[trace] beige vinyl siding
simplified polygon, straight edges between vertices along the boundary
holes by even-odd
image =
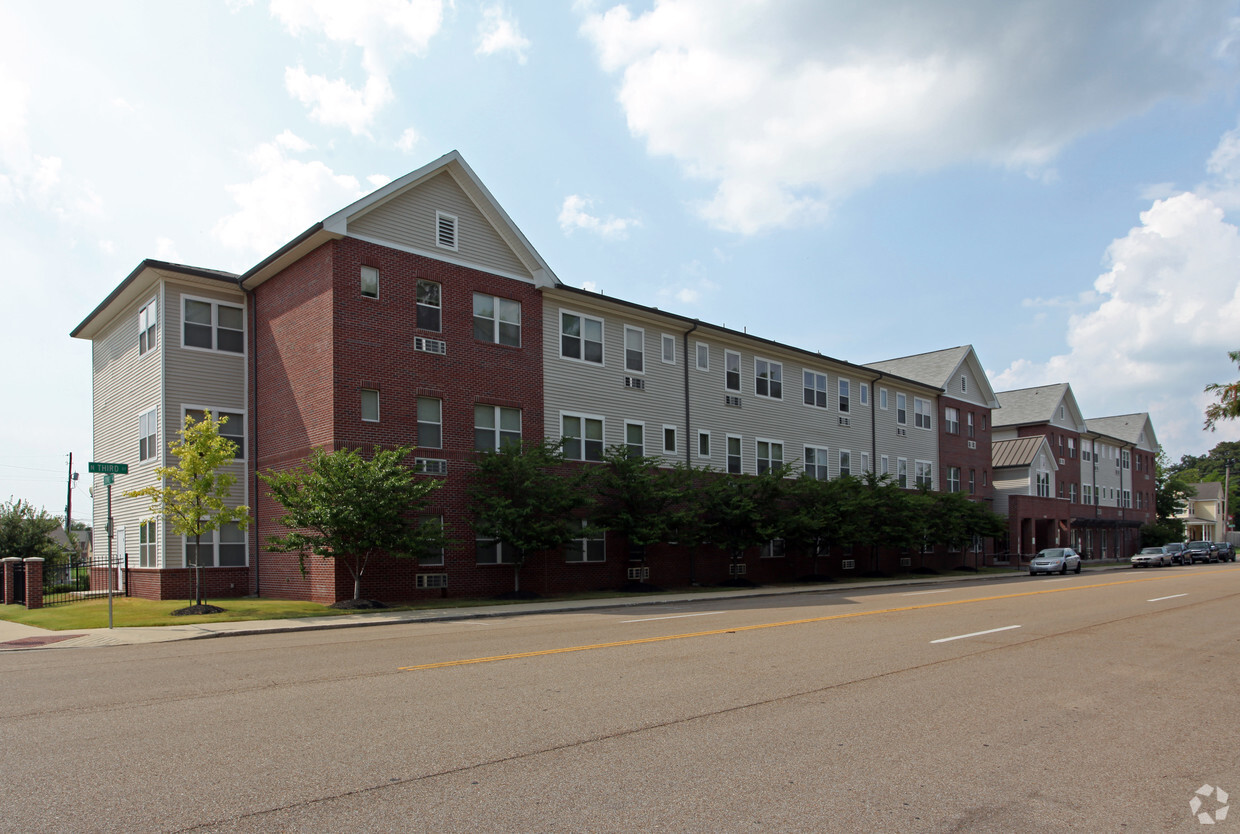
[[[447,172],[442,172],[411,191],[380,205],[348,223],[350,234],[420,252],[429,256],[464,262],[483,270],[533,280],[531,273]],[[436,242],[436,211],[457,217],[458,247],[456,251],[439,247]]]
[[[994,504],[993,509],[996,513],[1006,516],[1008,512],[1009,496],[1016,495],[1033,495],[1031,479],[1028,468],[1003,472],[998,471],[994,472]]]

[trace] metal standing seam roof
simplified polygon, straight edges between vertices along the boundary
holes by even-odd
[[[992,468],[1031,466],[1035,459],[1039,450],[1045,442],[1045,437],[1036,435],[992,442]]]

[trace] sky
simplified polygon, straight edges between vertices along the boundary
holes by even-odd
[[[60,1],[0,4],[0,235],[6,303],[0,309],[4,408],[0,408],[0,494],[64,513],[69,452],[82,479],[74,494],[75,516],[86,514],[91,437],[91,344],[67,336],[145,257],[241,273],[310,225],[391,180],[457,149],[562,281],[860,364],[972,343],[996,391],[1068,381],[1087,418],[1147,411],[1171,460],[1240,437],[1237,423],[1203,433],[1204,386],[1240,377],[1226,353],[1240,348],[1240,0],[874,0],[667,0],[663,2],[434,0],[203,0],[193,3]]]

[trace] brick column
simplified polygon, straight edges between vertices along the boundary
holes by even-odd
[[[25,605],[28,610],[33,610],[43,607],[43,576],[44,558],[32,557],[24,560],[26,571],[25,581],[26,585],[26,596]]]
[[[18,557],[6,557],[3,560],[3,605],[16,604],[15,583],[14,573],[15,569],[15,564],[23,561]]]

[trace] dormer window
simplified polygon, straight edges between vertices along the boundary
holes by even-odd
[[[458,251],[458,220],[457,216],[436,211],[436,246],[454,251]]]

